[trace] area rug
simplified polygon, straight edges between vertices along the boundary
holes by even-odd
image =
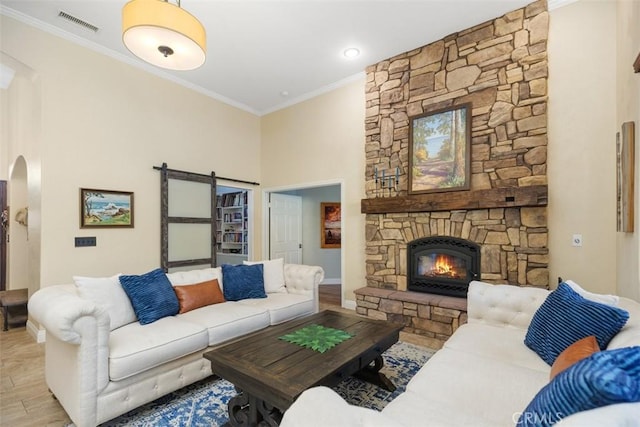
[[[160,426],[183,427],[220,427],[228,421],[227,403],[236,393],[232,384],[220,378],[210,377],[176,391],[101,425],[101,427],[141,427]],[[405,390],[407,383],[433,354],[432,350],[399,341],[383,354],[385,364],[382,371],[398,389],[392,393],[358,379],[350,378],[344,380],[333,389],[347,401],[354,405],[380,410],[389,402]]]

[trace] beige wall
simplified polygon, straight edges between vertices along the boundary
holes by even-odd
[[[550,282],[559,276],[574,280],[593,292],[612,293],[616,292],[616,227],[615,86],[616,2],[595,1],[580,1],[551,11],[548,52],[549,58],[549,138],[548,151]],[[574,233],[583,234],[583,247],[573,247],[570,242]]]
[[[40,282],[42,286],[70,282],[72,275],[109,275],[117,273],[140,273],[159,266],[160,228],[159,173],[151,168],[166,161],[171,168],[203,173],[214,171],[221,176],[256,181],[260,180],[260,118],[92,51],[2,16],[2,51],[34,70],[41,80],[42,236],[42,269]],[[135,229],[79,229],[79,191],[80,187],[129,191],[135,192]],[[74,236],[97,236],[97,247],[74,248]]]
[[[617,109],[616,126],[618,131],[624,122],[635,121],[635,233],[617,233],[617,289],[620,294],[640,301],[640,153],[640,74],[634,74],[632,65],[640,51],[640,1],[617,1],[617,38]]]
[[[343,300],[355,302],[353,290],[365,286],[364,237],[364,215],[360,213],[360,202],[364,197],[364,75],[362,79],[334,91],[288,108],[262,117],[262,187],[275,188],[279,186],[293,186],[332,180],[342,180],[342,204],[343,236],[342,244],[343,260]]]

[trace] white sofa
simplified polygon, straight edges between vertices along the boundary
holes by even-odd
[[[550,366],[524,344],[525,335],[534,314],[547,297],[549,291],[533,288],[524,288],[508,285],[492,285],[480,282],[471,282],[468,295],[468,323],[460,327],[445,344],[418,372],[408,383],[406,391],[392,401],[380,412],[350,405],[331,389],[319,386],[305,391],[284,415],[281,427],[305,427],[366,426],[370,427],[449,426],[497,427],[515,425],[519,417],[540,389],[549,383]],[[640,426],[640,402],[611,405],[573,414],[561,420],[557,425],[566,427],[611,426]],[[640,303],[620,297],[617,305],[631,314],[625,326],[610,342],[607,349],[613,349],[640,345]]]
[[[29,302],[29,312],[46,330],[45,357],[46,383],[77,427],[95,426],[175,390],[211,375],[210,363],[202,356],[212,345],[285,321],[318,312],[318,285],[325,276],[322,268],[314,266],[284,264],[285,292],[267,293],[267,298],[231,301],[210,305],[143,325],[136,321],[111,330],[109,313],[101,305],[80,297],[75,285],[57,285],[43,288],[33,294]],[[224,283],[220,267],[167,274],[173,285],[189,285],[217,278],[224,289]]]

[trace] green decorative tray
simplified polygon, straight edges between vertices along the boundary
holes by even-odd
[[[330,328],[315,324],[312,324],[305,327],[280,337],[279,339],[322,353],[323,353],[344,341],[354,336],[347,332],[338,329]]]

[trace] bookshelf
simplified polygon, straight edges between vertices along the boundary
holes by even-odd
[[[217,221],[217,253],[225,259],[236,257],[243,259],[247,259],[248,251],[248,216],[247,191],[239,191],[230,193],[220,194],[216,196]]]

